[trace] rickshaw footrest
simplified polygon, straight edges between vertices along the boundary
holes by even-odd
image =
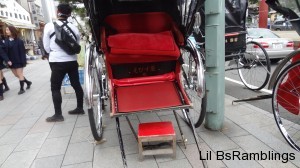
[[[176,136],[174,128],[172,124],[172,122],[152,122],[148,123],[143,123],[139,124],[138,131],[138,141],[139,155],[139,159],[141,159],[146,155],[170,154],[173,154],[173,158],[177,157],[176,156]],[[150,145],[142,145],[145,143],[155,143],[161,143],[166,144],[163,142],[168,142],[168,145],[164,145],[160,147],[159,145],[152,145],[154,148],[149,150],[149,146],[152,146]]]

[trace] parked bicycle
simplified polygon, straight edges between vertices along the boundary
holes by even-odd
[[[248,6],[248,0],[237,0],[233,1],[229,0],[225,0],[225,6],[226,10],[225,17],[225,61],[229,63],[225,71],[236,70],[238,71],[238,74],[241,80],[246,87],[252,90],[259,90],[264,88],[267,84],[269,80],[271,67],[270,66],[270,60],[268,55],[266,51],[263,46],[259,43],[252,40],[251,38],[247,37],[246,20],[246,13]],[[205,54],[204,50],[205,48],[205,30],[203,21],[205,20],[204,7],[202,5],[198,12],[198,16],[196,18],[201,21],[197,22],[202,24],[194,28],[193,36],[200,46],[202,53]],[[258,79],[258,73],[260,77]]]

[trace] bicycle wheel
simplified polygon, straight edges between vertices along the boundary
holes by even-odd
[[[93,136],[96,141],[100,141],[102,139],[103,131],[103,124],[102,120],[103,114],[101,94],[102,88],[102,73],[101,75],[102,70],[100,68],[99,55],[92,49],[91,48],[90,52],[88,68],[88,88],[87,92],[89,101],[88,102],[88,113],[90,125]]]
[[[246,51],[240,55],[240,58],[239,58],[237,63],[238,71],[241,81],[243,82],[246,87],[252,90],[259,90],[265,87],[269,80],[270,76],[270,60],[268,55],[266,51],[261,45],[261,44],[254,41],[248,41],[246,45]]]
[[[199,127],[203,122],[205,117],[206,109],[206,105],[207,97],[205,92],[205,88],[204,67],[202,61],[203,59],[200,54],[201,54],[196,48],[195,44],[188,40],[188,45],[180,51],[183,53],[181,54],[183,63],[182,62],[181,69],[181,82],[188,96],[193,103],[194,109],[186,109],[188,113],[189,112],[195,127]],[[187,115],[183,115],[183,117],[187,123],[188,120]]]
[[[293,63],[286,67],[279,75],[277,79],[273,88],[272,103],[272,107],[275,120],[278,127],[281,133],[289,144],[292,147],[300,153],[300,105],[299,101],[300,97],[300,61],[297,62]]]

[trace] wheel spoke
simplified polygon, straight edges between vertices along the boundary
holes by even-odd
[[[296,150],[300,152],[300,96],[299,91],[300,93],[300,62],[296,62],[291,64],[282,70],[277,79],[274,85],[273,91],[272,102],[272,106],[275,119],[277,125],[281,133],[284,137],[288,144]]]
[[[247,43],[247,48],[245,53],[240,55],[242,56],[238,59],[237,67],[238,71],[238,72],[242,82],[243,82],[246,87],[252,90],[259,90],[261,89],[267,84],[270,77],[270,61],[268,56],[265,50],[260,44],[256,42],[251,41]],[[260,76],[260,78],[257,77]]]

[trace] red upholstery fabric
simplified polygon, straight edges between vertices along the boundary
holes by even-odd
[[[175,135],[175,131],[172,122],[168,121],[169,122],[159,122],[143,123],[139,124],[138,129],[138,137],[158,136],[162,136]]]
[[[288,73],[288,77],[286,81],[279,86],[277,94],[277,100],[280,105],[287,110],[292,113],[296,115],[297,115],[300,113],[299,108],[300,110],[300,101],[299,103],[300,98],[298,94],[300,93],[300,87],[296,88],[294,87],[300,86],[299,69],[299,67],[295,67]]]
[[[150,33],[124,33],[120,34],[112,35],[108,37],[108,45],[111,49],[110,53],[113,54],[130,54],[153,55],[163,55],[170,56],[179,57],[180,53],[180,52],[174,40],[172,33],[169,31],[164,31],[166,32],[148,34]]]
[[[168,14],[161,12],[150,12],[148,13],[140,13],[122,14],[118,14],[107,16],[105,19],[105,23],[111,27],[112,29],[118,33],[157,33],[165,31],[171,30],[173,22],[171,18]]]
[[[175,75],[172,71],[172,73],[168,73],[163,75],[151,76],[146,77],[132,78],[118,79],[120,80],[114,79],[112,79],[113,84],[116,86],[132,86],[144,84],[148,84],[161,82],[170,81],[174,81],[175,77]]]
[[[177,60],[177,57],[171,56],[152,55],[142,55],[136,54],[136,55],[114,54],[106,53],[106,60],[111,64],[131,63],[141,63],[146,62],[144,63],[151,62],[155,62],[166,61]]]
[[[118,105],[117,103],[118,111],[116,112],[123,113],[150,110],[156,109],[173,107],[177,106],[182,105],[180,97],[177,91],[174,83],[166,81],[167,82],[161,82],[150,84],[141,85],[128,87],[119,87],[115,88]]]

